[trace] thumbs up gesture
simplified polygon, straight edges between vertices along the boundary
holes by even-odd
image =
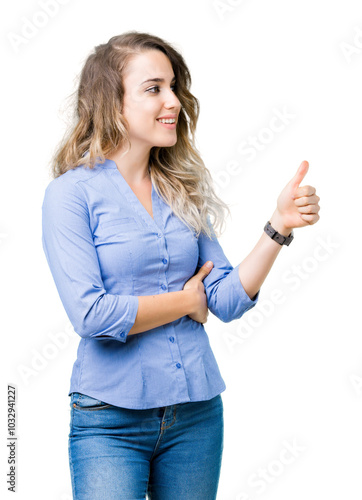
[[[282,222],[285,228],[291,229],[315,224],[320,218],[318,214],[320,208],[318,204],[320,198],[316,194],[316,189],[312,186],[308,185],[300,186],[300,185],[308,171],[309,165],[308,161],[303,161],[299,167],[294,177],[287,184],[280,194],[277,200],[277,207],[278,217]]]

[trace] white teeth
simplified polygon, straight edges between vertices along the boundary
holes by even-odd
[[[162,123],[174,123],[177,121],[174,119],[161,119],[157,120],[160,121]]]

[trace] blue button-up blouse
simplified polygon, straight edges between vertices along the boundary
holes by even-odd
[[[107,159],[104,164],[99,163],[92,169],[82,166],[73,169],[52,180],[46,188],[42,208],[42,241],[44,252],[62,303],[76,333],[81,336],[71,376],[69,394],[76,391],[116,406],[135,409],[145,409],[187,402],[209,400],[225,390],[225,384],[212,351],[204,325],[193,320],[187,315],[164,325],[137,334],[127,335],[135,321],[138,308],[138,296],[181,291],[186,283],[208,259],[215,265],[203,282],[210,311],[225,323],[239,318],[257,303],[260,291],[251,301],[240,281],[237,267],[233,268],[223,251],[214,233],[212,239],[201,233],[199,237],[177,217],[152,186],[152,218],[119,171],[115,162]]]

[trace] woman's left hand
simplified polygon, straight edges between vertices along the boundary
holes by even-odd
[[[318,204],[320,198],[316,194],[316,189],[312,186],[307,185],[303,186],[299,186],[309,169],[309,165],[307,161],[303,161],[299,167],[296,174],[285,187],[278,197],[277,204],[278,219],[280,219],[284,227],[290,229],[311,225],[316,223],[320,218],[318,214],[320,208]]]

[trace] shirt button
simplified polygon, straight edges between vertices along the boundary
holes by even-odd
[[[158,238],[159,237],[162,237],[162,233],[157,233]]]
[[[164,290],[166,290],[166,286],[163,284],[162,283],[161,288]]]
[[[167,264],[167,259],[163,258],[162,260],[163,264]]]
[[[169,339],[171,342],[174,342],[174,337],[171,336]]]
[[[176,366],[177,368],[181,368],[181,364],[179,363],[177,363]]]
[[[121,337],[124,337],[125,335],[124,331],[123,333],[122,331],[120,334]]]

